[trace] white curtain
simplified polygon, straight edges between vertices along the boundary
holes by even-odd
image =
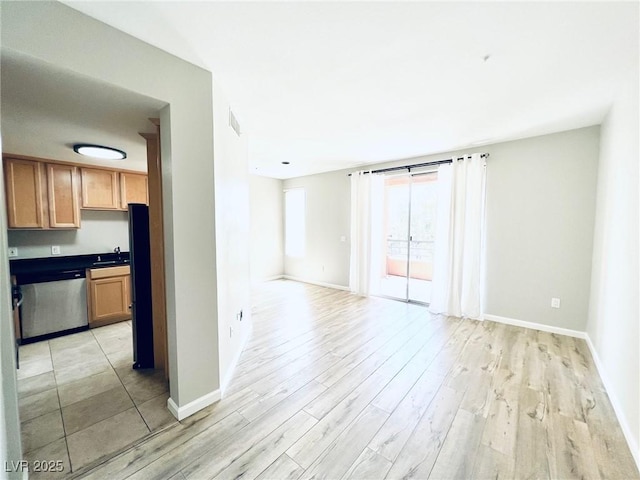
[[[438,189],[436,227],[432,289],[430,311],[435,313],[481,320],[482,312],[481,297],[482,293],[481,276],[485,194],[485,162],[478,153],[461,160],[455,160],[450,164],[441,165],[438,171]]]
[[[377,293],[384,266],[382,251],[383,239],[383,212],[384,176],[366,173],[362,171],[353,173],[351,177],[351,244],[350,267],[350,280],[349,284],[351,292],[365,296]]]

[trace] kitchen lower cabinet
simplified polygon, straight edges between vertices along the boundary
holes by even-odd
[[[131,302],[130,273],[129,265],[94,269],[88,269],[87,275],[89,326],[92,328],[131,319],[131,312],[130,308]]]

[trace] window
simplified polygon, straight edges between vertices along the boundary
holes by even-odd
[[[292,257],[303,257],[305,253],[305,215],[306,199],[305,190],[301,188],[297,188],[285,191],[285,255]]]

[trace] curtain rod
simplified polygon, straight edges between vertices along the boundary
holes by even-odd
[[[404,166],[392,167],[381,169],[374,170],[367,172],[365,170],[364,174],[371,173],[381,173],[385,172],[396,171],[406,169],[410,171],[413,168],[417,168],[436,165],[452,163],[454,159],[450,157],[450,159],[441,160],[423,163],[408,165]],[[456,158],[457,161],[462,160],[465,158],[471,158],[471,154],[466,156]],[[488,153],[484,153],[479,156],[482,158],[487,158],[491,155]],[[353,175],[350,172],[348,175],[349,176]]]

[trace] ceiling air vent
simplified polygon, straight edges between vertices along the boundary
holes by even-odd
[[[239,124],[231,109],[229,109],[229,124],[231,127],[236,133],[239,137],[241,134],[240,126]]]

